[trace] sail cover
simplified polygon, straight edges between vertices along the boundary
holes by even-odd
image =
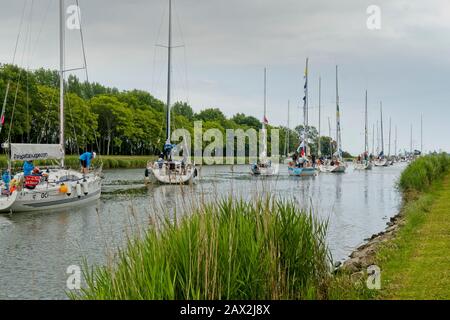
[[[64,158],[64,153],[61,145],[57,144],[11,144],[11,160],[16,161],[46,160],[47,159],[56,159],[58,160]]]

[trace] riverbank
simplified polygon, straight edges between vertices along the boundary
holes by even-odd
[[[403,172],[398,185],[404,195],[404,203],[401,212],[388,223],[388,227],[385,231],[371,237],[368,242],[356,249],[344,263],[341,269],[351,274],[353,278],[365,278],[367,268],[371,265],[377,265],[381,270],[381,288],[375,296],[379,299],[450,299],[450,273],[447,268],[450,263],[450,160],[448,156],[442,155],[434,155],[418,159]]]

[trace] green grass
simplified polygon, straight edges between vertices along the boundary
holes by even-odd
[[[395,239],[382,246],[376,255],[376,263],[382,270],[382,288],[376,298],[381,299],[450,299],[450,250],[450,161],[448,156],[444,154],[422,157],[411,163],[401,176],[399,183],[400,188],[403,192],[405,202],[403,208],[404,221]]]
[[[427,191],[434,181],[441,179],[444,173],[450,169],[450,155],[443,153],[441,154],[434,154],[418,158],[408,166],[402,174],[399,181],[399,186],[402,192],[406,193],[411,192],[420,192]]]
[[[204,204],[196,208],[188,215],[174,221],[164,219],[153,223],[143,238],[130,240],[126,248],[119,252],[116,262],[112,265],[84,269],[86,285],[79,295],[70,295],[75,299],[326,299],[331,282],[331,257],[325,241],[327,223],[319,221],[310,214],[301,210],[291,202],[271,199],[250,201],[234,200],[230,198],[210,204]]]

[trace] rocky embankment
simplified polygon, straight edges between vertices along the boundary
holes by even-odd
[[[375,260],[376,254],[380,246],[392,240],[396,235],[399,229],[404,223],[404,218],[402,213],[401,213],[391,218],[387,225],[388,226],[385,231],[373,235],[369,238],[364,240],[367,241],[357,248],[349,257],[346,261],[339,265],[339,269],[352,273],[365,272],[369,266],[375,264]]]

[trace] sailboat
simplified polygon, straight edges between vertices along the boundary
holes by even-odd
[[[337,149],[333,156],[331,160],[319,165],[319,171],[326,173],[344,173],[346,170],[346,166],[343,160],[342,155],[341,137],[340,118],[340,106],[339,102],[338,81],[338,66],[336,66],[336,141]]]
[[[147,167],[145,171],[145,178],[157,183],[166,184],[181,184],[192,183],[197,176],[197,170],[194,163],[189,163],[189,149],[186,144],[186,139],[184,139],[182,148],[183,152],[183,159],[175,161],[174,156],[180,147],[171,143],[171,100],[172,52],[172,0],[169,0],[169,25],[168,54],[167,100],[166,111],[166,141],[163,148],[164,152],[157,162],[150,161],[147,163]]]
[[[382,104],[380,101],[380,109],[381,127],[380,126],[381,134],[381,150],[378,156],[374,161],[374,165],[377,167],[385,167],[389,165],[388,160],[385,156],[384,153],[384,140],[383,119]]]
[[[100,171],[93,172],[86,174],[73,170],[64,168],[65,147],[64,128],[64,79],[65,69],[64,41],[65,35],[64,31],[65,25],[64,17],[65,11],[64,0],[59,0],[60,36],[60,68],[59,72],[60,80],[60,131],[59,144],[18,144],[8,141],[2,145],[7,150],[9,155],[7,175],[11,181],[7,184],[4,180],[4,188],[0,197],[0,212],[5,213],[36,211],[44,211],[82,205],[98,199],[101,194],[101,182]],[[60,165],[53,168],[47,168],[42,174],[30,175],[25,176],[23,171],[11,177],[12,161],[33,161],[35,160],[58,160]]]
[[[273,164],[271,160],[267,156],[267,131],[266,126],[268,123],[267,114],[266,116],[267,106],[267,71],[265,67],[264,72],[264,114],[262,123],[261,138],[261,151],[257,163],[252,164],[251,169],[251,173],[254,175],[269,176],[278,174],[279,168],[278,164]]]
[[[369,147],[368,134],[368,115],[367,100],[368,102],[367,95],[367,91],[366,89],[365,98],[365,145],[364,152],[361,156],[360,154],[358,161],[355,163],[354,168],[356,170],[368,170],[372,169],[372,164],[369,155],[369,150],[368,152]]]
[[[309,59],[306,59],[305,77],[305,81],[304,90],[305,95],[303,99],[304,101],[304,106],[303,110],[304,116],[304,123],[303,136],[299,136],[300,138],[300,144],[297,151],[294,155],[293,160],[288,165],[288,171],[289,175],[296,176],[315,176],[318,172],[316,168],[314,163],[312,163],[308,157],[310,151],[309,148],[309,141],[308,132],[309,128],[308,123],[308,105],[309,101],[308,94],[308,67]]]

